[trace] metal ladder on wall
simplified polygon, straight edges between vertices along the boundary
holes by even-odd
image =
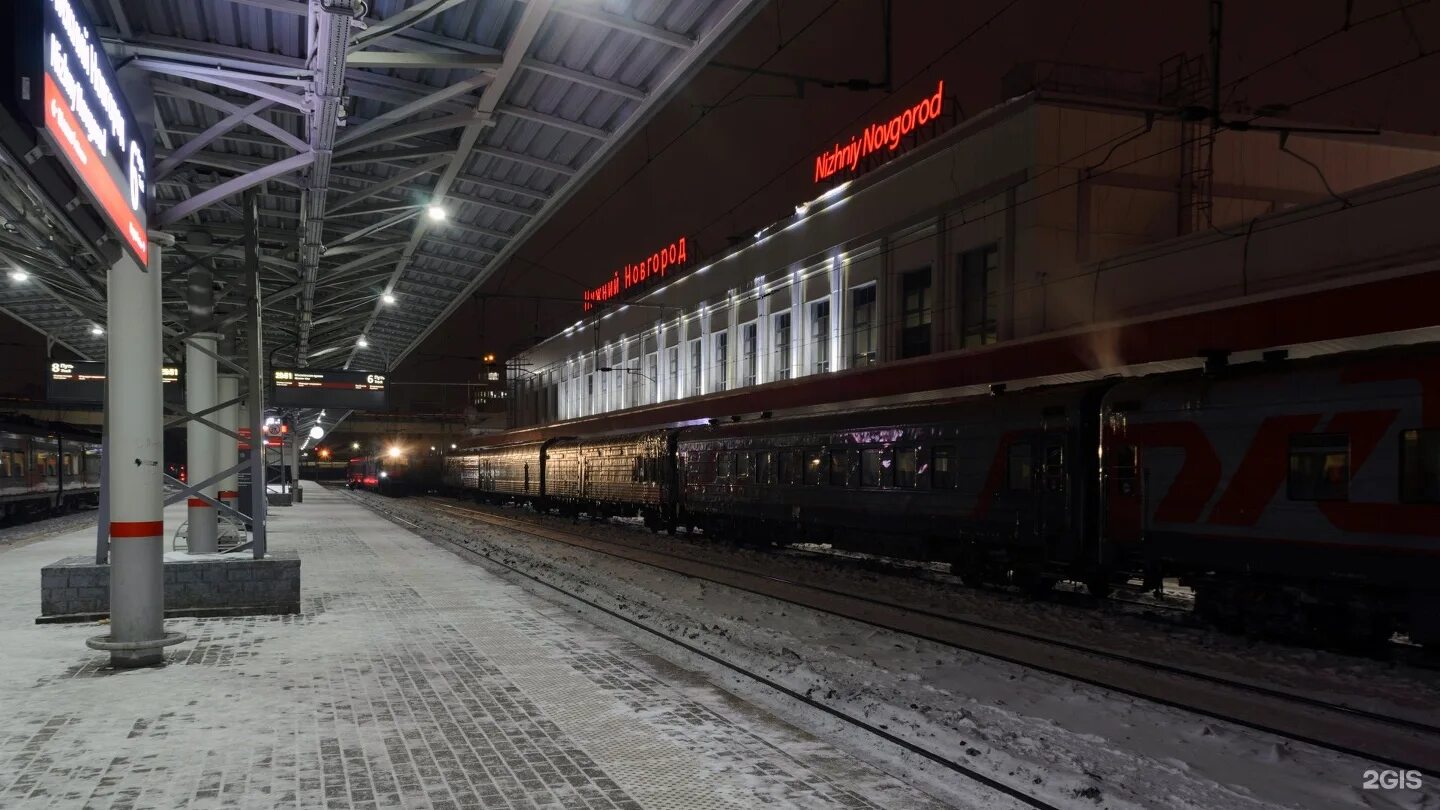
[[[1160,65],[1159,104],[1180,110],[1180,145],[1179,200],[1177,208],[1177,236],[1211,228],[1213,218],[1213,164],[1216,133],[1207,103],[1212,90],[1210,74],[1203,56],[1180,53],[1163,60]]]

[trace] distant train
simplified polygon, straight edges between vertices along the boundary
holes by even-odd
[[[440,458],[433,456],[418,456],[405,453],[399,447],[394,447],[381,454],[350,459],[345,474],[347,485],[350,489],[364,489],[388,495],[406,495],[429,490],[438,485],[440,474]]]
[[[38,422],[21,417],[0,417],[0,519],[19,515],[61,511],[81,506],[98,504],[102,459],[100,437],[81,429],[60,423]]]
[[[945,561],[967,582],[1009,584],[1044,592],[1061,579],[1079,581],[1101,595],[1123,580],[1140,577],[1150,587],[1177,575],[1196,589],[1198,611],[1224,628],[1348,643],[1373,643],[1400,629],[1420,644],[1440,640],[1440,347],[1430,346],[1297,360],[1281,359],[1195,371],[1032,388],[923,404],[478,448],[447,456],[439,484],[444,490],[484,500],[525,502],[540,510],[641,517],[654,529],[699,528],[709,535],[761,542],[805,539],[896,556]],[[422,487],[434,486],[433,470],[406,473]]]

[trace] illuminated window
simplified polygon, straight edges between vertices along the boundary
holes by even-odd
[[[804,474],[804,484],[809,485],[819,485],[824,483],[826,475],[825,456],[822,450],[815,449],[805,451]]]
[[[628,380],[628,400],[625,407],[634,407],[641,404],[643,376],[642,377],[638,358],[633,358],[628,361],[626,376]]]
[[[1326,501],[1335,500],[1349,500],[1350,451],[1348,434],[1299,434],[1291,436],[1289,446],[1288,497],[1292,500]]]
[[[774,318],[773,341],[775,357],[774,379],[779,380],[788,379],[791,375],[791,318],[789,312],[779,313]]]
[[[931,271],[929,267],[904,273],[902,277],[902,317],[901,358],[907,358],[930,354],[932,313],[931,304]]]
[[[896,487],[912,488],[916,486],[917,466],[917,451],[915,447],[896,448],[893,455],[894,461],[894,483]]]
[[[594,398],[595,390],[595,374],[586,374],[586,390],[585,399],[582,405],[582,413],[590,414],[594,412],[595,402]]]
[[[957,483],[955,471],[955,449],[951,446],[937,446],[932,450],[931,479],[931,489],[946,490],[955,488]]]
[[[668,376],[670,384],[669,388],[671,393],[671,398],[676,399],[680,398],[680,387],[679,383],[680,365],[680,348],[676,346],[668,349],[667,359],[668,365]]]
[[[742,326],[742,385],[747,386],[756,385],[758,364],[757,347],[757,324],[752,322]]]
[[[876,285],[872,283],[865,286],[856,288],[851,291],[851,366],[863,366],[873,364],[876,359],[878,340],[878,326],[876,306]]]
[[[830,304],[829,300],[817,301],[811,305],[810,332],[811,353],[813,358],[813,373],[827,373],[830,369],[830,353],[829,318]]]
[[[659,400],[659,390],[658,353],[649,353],[646,357],[646,375],[650,384],[657,389],[654,394],[656,402]]]
[[[487,372],[487,380],[492,382],[499,381],[499,373],[495,371]]]
[[[744,481],[748,481],[751,476],[751,454],[748,452],[740,452],[735,454],[735,476],[737,480]]]
[[[995,343],[997,339],[997,324],[1000,305],[998,251],[994,244],[960,254],[958,261],[960,273],[959,332],[962,346],[967,348]]]
[[[694,339],[689,343],[690,354],[688,387],[690,396],[699,396],[702,392],[703,345],[701,339]]]
[[[1406,430],[1401,433],[1401,500],[1410,503],[1440,503],[1440,430],[1428,429],[1424,430]]]
[[[712,370],[712,387],[714,391],[726,391],[728,386],[728,332],[721,331],[712,336],[714,359],[714,366]]]

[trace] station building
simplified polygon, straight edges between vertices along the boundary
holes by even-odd
[[[717,398],[712,415],[725,415],[735,392],[908,362],[914,366],[913,391],[953,386],[915,358],[964,358],[1108,325],[1146,322],[1153,329],[1194,330],[1183,316],[1435,271],[1440,232],[1414,214],[1440,202],[1440,138],[1396,133],[1354,133],[1301,124],[1248,129],[1233,123],[1213,129],[1209,120],[1184,121],[1146,88],[1032,88],[995,108],[957,121],[941,84],[915,93],[917,106],[931,98],[945,110],[889,147],[888,142],[850,169],[852,144],[863,144],[869,128],[858,124],[855,141],[816,145],[816,197],[796,204],[794,213],[724,252],[701,260],[682,236],[665,245],[637,246],[637,258],[587,295],[585,317],[512,361],[512,427],[535,426],[700,398]],[[1120,369],[1130,363],[1113,329],[1047,370],[1058,373]],[[1227,348],[1225,335],[1214,329],[1179,340],[1180,355]],[[1364,331],[1344,310],[1325,312],[1326,304],[1303,304],[1300,316]],[[993,359],[968,382],[999,383],[1023,373]]]

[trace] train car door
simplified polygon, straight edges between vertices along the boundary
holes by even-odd
[[[1142,481],[1139,473],[1140,467],[1139,448],[1133,445],[1117,442],[1106,443],[1102,462],[1104,474],[1104,541],[1128,544],[1138,543],[1142,539],[1143,517],[1143,505]]]
[[[1070,559],[1073,544],[1067,542],[1070,527],[1069,488],[1067,460],[1067,432],[1043,433],[1035,443],[1036,452],[1034,460],[1037,489],[1033,502],[1036,509],[1037,534],[1049,559]]]

